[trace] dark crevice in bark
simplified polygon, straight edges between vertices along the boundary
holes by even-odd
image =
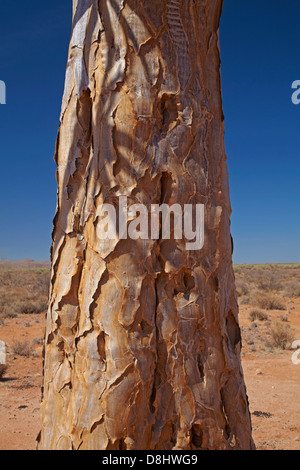
[[[91,435],[96,429],[96,428],[102,424],[103,424],[104,420],[104,419],[102,416],[101,419],[94,423],[91,428],[90,431]]]
[[[127,450],[127,446],[125,442],[125,439],[120,439],[119,442],[118,446],[118,450],[123,450],[123,451]]]
[[[97,346],[100,359],[105,366],[106,364],[106,336],[104,332],[100,332],[97,339]]]
[[[200,376],[200,383],[203,383],[204,381],[205,374],[204,371],[204,366],[201,355],[199,353],[197,356],[197,366]]]
[[[163,172],[161,176],[161,182],[160,180],[161,188],[160,205],[163,204],[168,204],[170,201],[172,194],[173,189],[172,189],[174,181],[173,180],[172,174],[169,172]]]
[[[161,124],[161,129],[163,134],[167,134],[174,123],[175,125],[179,116],[178,110],[177,99],[176,95],[163,94],[161,98],[159,109],[162,121]]]
[[[227,412],[228,414],[226,407],[226,400],[225,391],[223,387],[220,392],[221,398],[221,408],[224,419],[225,424],[224,425],[224,437],[228,442],[231,436],[231,428],[229,422],[230,422]]]
[[[241,342],[241,333],[240,328],[232,312],[233,311],[230,311],[226,319],[226,327],[231,346],[233,351],[235,351],[235,347]]]
[[[203,431],[200,425],[194,424],[191,431],[191,441],[192,443],[195,447],[198,450],[202,449],[203,441]]]

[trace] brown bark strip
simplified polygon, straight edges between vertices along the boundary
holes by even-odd
[[[241,344],[231,256],[230,209],[219,69],[218,29],[222,6],[222,0],[99,0],[74,0],[73,25],[56,156],[58,188],[58,201],[53,233],[51,292],[46,332],[41,432],[38,449],[253,449],[249,411],[240,359]],[[151,204],[205,204],[205,245],[201,251],[186,251],[184,240],[125,240],[103,241],[97,235],[100,207],[105,203],[119,205],[119,196],[128,196],[129,204],[144,203],[149,209]]]

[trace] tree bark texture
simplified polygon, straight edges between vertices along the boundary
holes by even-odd
[[[38,440],[38,449],[82,450],[243,449],[253,448],[249,410],[240,357],[241,340],[232,264],[232,247],[230,231],[230,205],[221,94],[218,32],[222,6],[222,0],[74,0],[73,24],[59,132],[56,149],[58,200],[53,233],[51,288],[46,330],[42,408],[42,428]],[[129,204],[205,204],[205,242],[203,250],[187,251],[184,240],[102,240],[96,235],[100,208],[105,202],[118,206],[120,196],[127,196]]]

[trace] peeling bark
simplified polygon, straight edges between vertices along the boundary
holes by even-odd
[[[218,29],[222,6],[222,0],[99,0],[74,0],[73,25],[59,133],[56,149],[58,200],[53,233],[51,290],[46,329],[42,410],[42,428],[38,441],[38,449],[88,450],[135,449],[253,449],[248,404],[240,359],[241,340],[231,256],[230,207],[221,95]],[[130,204],[205,204],[205,245],[201,251],[186,251],[184,240],[100,240],[97,236],[98,211],[104,203],[118,204],[119,196],[127,196]]]

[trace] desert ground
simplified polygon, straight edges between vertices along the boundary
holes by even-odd
[[[252,419],[254,440],[258,450],[300,450],[300,366],[292,362],[292,355],[296,352],[291,349],[294,340],[300,340],[300,264],[275,265],[246,265],[234,267],[240,312],[240,324],[242,335],[242,365],[244,372]],[[42,355],[49,280],[49,264],[30,261],[21,262],[0,262],[0,339],[7,344],[7,369],[0,368],[0,450],[33,450],[37,446],[35,441],[40,429],[40,406],[42,375]]]

